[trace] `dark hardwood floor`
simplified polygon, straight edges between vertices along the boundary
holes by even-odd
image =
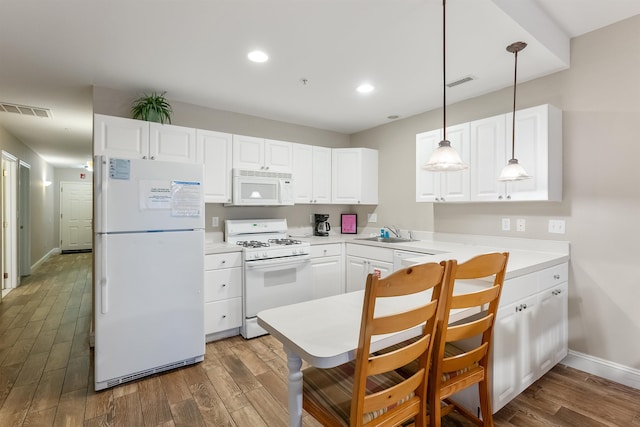
[[[205,362],[199,364],[148,378],[100,392],[93,392],[93,354],[89,347],[89,334],[91,307],[91,253],[54,255],[5,298],[0,306],[0,426],[203,426],[270,427],[287,425],[286,360],[280,342],[269,336],[248,340],[237,337],[208,344]],[[640,426],[640,391],[559,365],[495,415],[496,426]],[[308,414],[303,420],[305,426],[320,426]],[[455,419],[451,419],[449,425],[458,425]]]

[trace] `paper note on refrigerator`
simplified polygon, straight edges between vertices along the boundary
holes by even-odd
[[[139,180],[140,190],[140,210],[159,209],[171,209],[172,194],[171,183],[170,181],[160,180]]]
[[[172,181],[171,185],[172,197],[171,207],[172,211],[172,216],[187,216],[196,217],[202,215],[203,203],[202,186],[200,182],[190,181]]]

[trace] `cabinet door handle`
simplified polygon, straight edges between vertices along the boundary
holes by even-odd
[[[226,314],[223,314],[222,317],[224,319],[227,317]]]
[[[142,156],[142,159],[147,159],[147,158],[146,154],[145,156]]]
[[[502,200],[503,198],[502,194],[501,196],[500,194],[498,197],[499,200]]]
[[[506,199],[509,200],[511,199],[511,196],[509,195],[507,195]]]
[[[560,278],[560,275],[558,274],[554,274],[553,278],[557,280],[561,279]]]
[[[222,285],[223,288],[227,286],[226,282],[225,284],[224,282]]]
[[[155,156],[150,156],[151,161],[152,160],[155,160]]]
[[[527,305],[525,304],[523,304],[523,309],[527,309]]]

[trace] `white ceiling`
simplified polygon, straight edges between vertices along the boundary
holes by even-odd
[[[82,166],[91,156],[92,85],[136,92],[167,91],[167,99],[346,133],[352,133],[389,122],[388,115],[407,117],[442,106],[442,0],[27,0],[0,0],[0,102],[50,108],[54,119],[44,119],[0,112],[0,124],[56,167]],[[471,75],[476,80],[447,90],[448,104],[512,85],[513,57],[504,47],[517,40],[529,43],[527,49],[519,54],[519,83],[568,68],[570,38],[640,13],[640,0],[447,0],[447,82]],[[245,54],[257,48],[265,50],[271,59],[265,64],[249,63]],[[358,94],[354,88],[365,80],[377,87],[371,94]]]

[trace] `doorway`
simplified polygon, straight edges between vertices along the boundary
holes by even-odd
[[[92,193],[92,184],[85,182],[60,182],[60,246],[62,253],[90,251],[92,247],[92,204],[93,200]]]
[[[18,164],[16,157],[7,152],[2,151],[2,255],[2,295],[6,295],[10,291],[19,285],[17,246],[17,184],[18,180],[17,176]]]
[[[18,258],[19,270],[19,274],[20,278],[31,274],[31,255],[30,210],[30,164],[20,160],[19,165],[18,198],[19,202],[18,215],[18,248],[19,254]]]

